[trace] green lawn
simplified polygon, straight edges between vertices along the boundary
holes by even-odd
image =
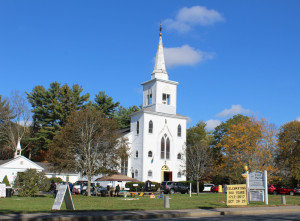
[[[79,195],[72,195],[75,209],[84,211],[91,210],[164,210],[164,199],[150,199],[148,196],[132,198],[111,197],[90,197]],[[0,198],[0,213],[18,213],[51,212],[51,210],[54,200],[50,194],[38,197],[21,197],[15,196],[8,198]],[[170,198],[170,209],[189,209],[208,208],[227,207],[225,203],[221,203],[222,199],[221,195],[215,194],[206,194],[194,195],[190,198],[188,194],[176,194],[172,195],[168,195]],[[292,196],[287,195],[286,198],[287,205],[300,205],[300,195]],[[269,206],[281,205],[281,195],[269,195]],[[263,206],[266,204],[259,202],[252,202],[249,206]],[[226,194],[224,194],[223,199],[226,203]],[[63,202],[62,210],[65,210],[65,206]],[[129,199],[135,199],[133,200],[127,200]]]

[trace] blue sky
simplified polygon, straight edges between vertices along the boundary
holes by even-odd
[[[30,1],[0,0],[0,94],[6,97],[10,96],[11,91],[30,92],[36,84],[48,87],[51,82],[57,81],[63,84],[81,84],[85,92],[89,92],[92,98],[101,90],[125,106],[142,104],[142,88],[140,84],[150,79],[159,38],[159,24],[161,19],[163,26],[163,39],[167,68],[170,80],[178,81],[177,112],[190,118],[188,127],[194,125],[200,120],[206,121],[209,129],[235,114],[239,113],[266,119],[278,127],[285,123],[296,119],[300,120],[300,92],[299,88],[300,78],[300,27],[300,0],[268,0],[186,1],[177,0],[129,1],[54,1]]]

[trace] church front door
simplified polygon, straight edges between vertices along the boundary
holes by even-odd
[[[165,171],[164,174],[164,181],[172,181],[172,172],[170,171]]]

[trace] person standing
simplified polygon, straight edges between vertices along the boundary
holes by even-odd
[[[115,192],[116,196],[118,196],[120,191],[120,188],[119,183],[116,187]]]

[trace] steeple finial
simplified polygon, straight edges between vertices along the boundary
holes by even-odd
[[[159,36],[162,36],[162,25],[160,20],[160,32]]]

